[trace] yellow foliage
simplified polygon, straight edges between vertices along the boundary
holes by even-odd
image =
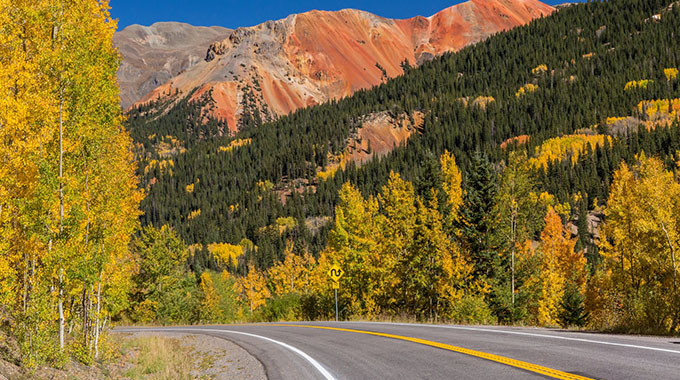
[[[680,115],[680,98],[676,98],[672,99],[668,99],[646,100],[642,101],[638,104],[637,109],[640,113],[651,119],[661,117],[674,118]]]
[[[518,89],[518,91],[514,95],[518,98],[524,95],[535,92],[537,89],[538,91],[538,86],[534,84],[530,83],[526,84]]]
[[[678,74],[679,72],[677,68],[666,68],[665,70],[664,68],[664,73],[668,81],[675,80],[678,76]]]
[[[164,160],[159,160],[153,159],[148,162],[146,168],[145,166],[144,173],[146,174],[153,169],[158,168],[162,174],[168,173],[172,176],[173,173],[172,168],[174,168],[174,162],[172,159]]]
[[[541,64],[531,70],[532,74],[540,74],[544,73],[548,71],[548,69],[547,65],[543,64]]]
[[[485,109],[488,104],[494,102],[495,98],[491,96],[477,96],[477,97],[473,99],[470,105],[474,107],[479,107],[483,109]],[[460,98],[467,107],[468,105],[468,98]]]
[[[264,275],[259,271],[253,267],[250,267],[247,275],[237,279],[234,285],[234,289],[237,293],[240,300],[246,302],[247,302],[251,313],[256,310],[261,306],[265,304],[267,299],[271,297]]]
[[[625,91],[641,88],[639,89],[645,89],[647,88],[649,84],[655,82],[652,80],[645,79],[643,80],[637,80],[627,82],[624,88]]]
[[[106,1],[68,1],[60,6],[53,1],[0,1],[0,150],[0,299],[4,319],[19,321],[17,328],[23,366],[38,365],[40,360],[63,361],[67,350],[59,341],[87,342],[92,352],[86,349],[83,356],[94,356],[98,343],[93,333],[94,327],[129,305],[130,276],[135,267],[129,249],[130,238],[137,226],[141,197],[132,157],[132,141],[122,125],[119,103],[119,89],[115,79],[119,58],[112,41],[116,20],[111,19]],[[66,324],[75,325],[59,338],[56,333]],[[91,305],[90,309],[77,311],[67,305]],[[140,304],[140,309],[153,309],[153,304]],[[56,309],[65,305],[62,317]]]
[[[273,287],[274,293],[278,295],[283,295],[294,292],[307,292],[311,291],[309,275],[311,269],[315,263],[314,258],[308,254],[303,257],[296,255],[292,252],[292,244],[289,244],[285,251],[285,257],[283,261],[274,266],[269,269],[268,274],[269,279]]]
[[[604,143],[605,135],[591,135],[579,134],[577,135],[567,135],[546,140],[542,145],[536,148],[536,157],[530,159],[529,164],[536,169],[542,166],[547,166],[548,162],[556,160],[562,160],[568,157],[575,163],[578,159],[579,155],[589,144],[592,150],[598,145],[602,146]],[[607,138],[611,144],[611,137],[607,136]]]
[[[219,296],[216,289],[215,290],[214,282],[211,275],[208,271],[204,271],[201,275],[200,280],[200,286],[203,297],[201,302],[200,313],[201,320],[209,322],[216,321],[221,313],[219,307]]]
[[[193,193],[195,186],[195,184],[193,183],[191,184],[186,186],[186,192],[189,193]]]
[[[197,210],[192,211],[187,217],[188,220],[192,220],[201,215],[201,209],[197,209]]]
[[[541,234],[541,249],[543,256],[541,275],[543,285],[538,310],[538,322],[542,325],[557,325],[561,308],[560,304],[567,284],[574,284],[582,294],[585,290],[586,273],[585,268],[586,260],[582,252],[574,252],[574,247],[577,239],[569,239],[570,233],[564,228],[560,216],[550,207],[545,219],[545,227]]]
[[[607,125],[611,125],[624,120],[628,119],[628,117],[608,117],[605,122]]]
[[[231,152],[235,149],[241,147],[251,144],[252,140],[253,139],[247,138],[249,139],[238,139],[231,141],[229,145],[225,146],[221,146],[218,148],[219,152]]]
[[[201,244],[196,243],[188,246],[187,249],[191,256],[192,257],[194,256],[197,251],[201,251],[203,249],[203,245]]]
[[[232,265],[234,268],[237,264],[237,260],[243,253],[243,247],[239,245],[234,245],[227,243],[213,243],[208,245],[208,250],[213,256],[218,264],[219,265]]]
[[[278,217],[276,220],[276,224],[278,228],[280,233],[282,233],[289,229],[290,229],[294,228],[297,224],[297,220],[293,217]]]
[[[456,164],[455,158],[453,154],[446,151],[441,155],[440,160],[441,170],[443,182],[443,188],[447,196],[447,204],[450,208],[450,218],[454,220],[457,219],[458,210],[463,202],[463,193],[461,185],[462,181],[462,176],[461,172]]]
[[[274,188],[274,184],[270,181],[268,180],[264,180],[266,181],[259,181],[257,182],[257,186],[261,191],[265,192],[270,191]]]
[[[344,170],[347,162],[349,162],[350,156],[347,154],[340,154],[342,155],[330,156],[329,158],[329,162],[332,162],[326,166],[325,170],[321,170],[317,172],[317,176],[320,180],[325,181],[333,177],[338,170]]]
[[[555,196],[547,192],[543,192],[537,195],[540,204],[546,208],[552,207],[559,215],[567,217],[567,216],[571,215],[571,207],[569,203],[560,204]],[[532,196],[536,196],[536,194],[532,193]]]
[[[643,153],[638,158],[639,163],[632,167],[623,163],[614,174],[605,214],[605,223],[601,228],[601,251],[608,280],[621,303],[620,307],[625,311],[626,324],[639,329],[670,332],[678,326],[680,316],[674,312],[680,300],[679,284],[680,270],[678,253],[680,249],[680,186],[671,172],[665,170],[663,162],[655,158],[646,158]]]

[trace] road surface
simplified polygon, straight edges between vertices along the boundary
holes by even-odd
[[[349,322],[297,322],[290,323],[154,328],[117,328],[113,332],[147,331],[204,334],[229,340],[241,346],[262,363],[270,380],[338,379],[494,379],[610,379],[614,380],[639,379],[680,379],[680,338],[626,336],[599,334],[547,329],[504,327],[472,327],[468,326]]]

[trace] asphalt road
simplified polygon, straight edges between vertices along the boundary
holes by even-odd
[[[538,379],[542,378],[577,379],[610,379],[615,380],[636,379],[680,379],[680,338],[646,337],[584,333],[560,330],[529,328],[480,327],[447,325],[394,324],[390,323],[330,322],[313,323],[298,322],[287,324],[262,324],[157,328],[116,328],[114,332],[138,331],[142,330],[182,332],[204,334],[229,340],[239,345],[260,360],[270,380],[339,379]]]

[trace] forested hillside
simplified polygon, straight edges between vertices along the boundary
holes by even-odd
[[[374,89],[359,92],[349,98],[299,111],[270,123],[245,117],[246,130],[232,138],[205,139],[199,136],[213,136],[215,120],[200,127],[206,116],[192,114],[191,107],[183,106],[184,113],[147,116],[142,108],[130,114],[132,133],[150,156],[139,164],[149,194],[143,204],[143,224],[172,225],[189,244],[222,242],[237,243],[246,237],[259,247],[255,259],[263,269],[280,259],[286,240],[293,237],[299,249],[308,249],[317,254],[325,244],[328,226],[317,228],[332,216],[339,187],[347,180],[358,185],[364,194],[376,194],[392,170],[413,181],[427,175],[431,163],[446,149],[454,153],[468,179],[470,156],[478,151],[496,165],[517,148],[532,156],[544,140],[572,133],[609,134],[614,140],[591,147],[575,161],[555,159],[536,169],[540,187],[567,203],[576,192],[583,196],[582,204],[592,209],[594,200],[604,203],[612,173],[622,159],[631,160],[643,147],[648,154],[661,154],[669,161],[675,145],[661,142],[678,140],[674,129],[658,128],[638,136],[638,125],[652,119],[637,109],[642,100],[678,98],[680,80],[667,77],[665,70],[678,67],[677,10],[664,10],[670,3],[662,1],[615,1],[607,3],[594,2],[565,8],[554,15],[429,62],[415,70],[404,64],[405,74]],[[426,118],[420,134],[411,138],[406,147],[398,148],[385,158],[357,168],[350,163],[328,180],[320,180],[316,173],[328,167],[333,156],[342,155],[361,116],[386,110],[396,114],[422,111]],[[188,150],[176,154],[154,153],[149,147],[169,134]],[[627,128],[611,128],[607,119],[628,116],[633,120]],[[469,105],[462,97],[492,97],[484,107]],[[523,145],[507,144],[508,138],[530,136]],[[226,149],[232,140],[249,141],[233,149]],[[206,248],[200,264],[210,266]],[[629,82],[648,80],[644,86],[631,86]],[[280,203],[283,194],[289,195],[285,204]],[[418,193],[428,192],[426,185]],[[289,218],[284,227],[282,218]]]

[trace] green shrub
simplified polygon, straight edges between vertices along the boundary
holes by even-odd
[[[302,297],[296,293],[289,293],[289,294],[278,296],[268,299],[266,305],[261,308],[256,315],[258,319],[269,322],[284,321],[297,321],[302,320]]]
[[[496,319],[493,315],[491,310],[482,296],[466,296],[453,306],[452,319],[458,323],[475,324],[496,324]]]

